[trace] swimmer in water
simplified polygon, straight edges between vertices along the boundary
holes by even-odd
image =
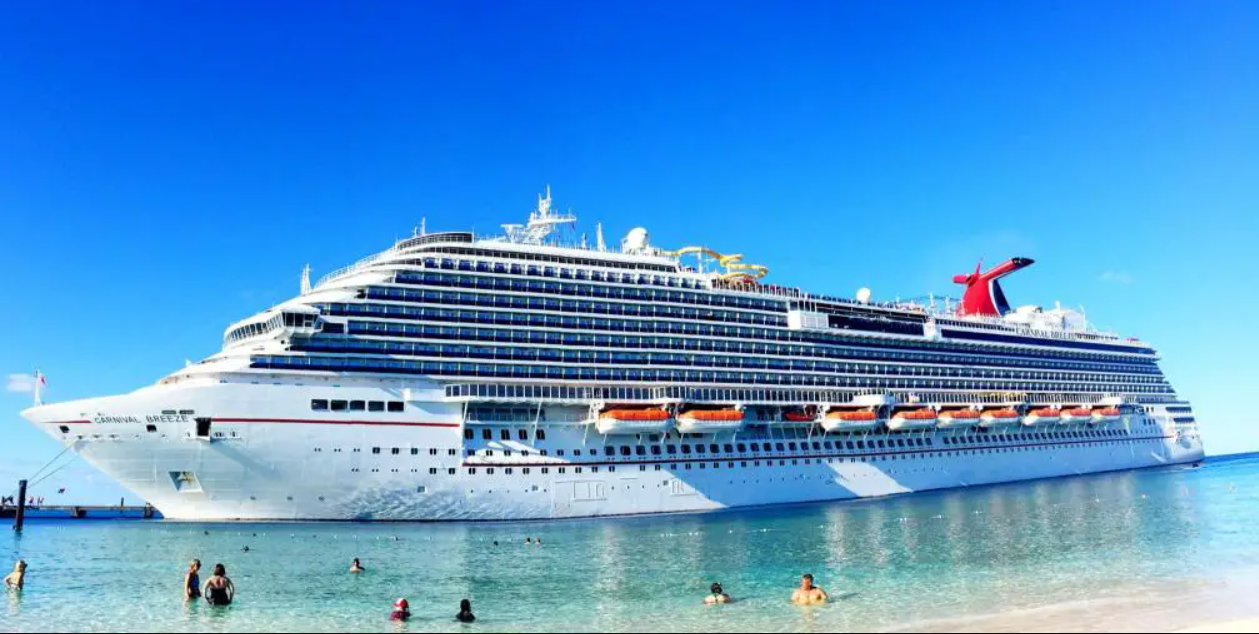
[[[393,621],[407,621],[411,616],[409,609],[409,602],[404,598],[399,598],[395,603],[390,618]]]
[[[4,584],[6,588],[11,590],[20,591],[24,588],[24,582],[27,569],[26,561],[20,560],[15,563],[14,571],[4,578]]]
[[[526,539],[525,546],[529,546],[533,544],[533,542],[532,538],[528,537]]]
[[[823,589],[814,585],[814,579],[812,574],[805,574],[802,578],[802,582],[800,588],[795,591],[792,596],[792,603],[799,605],[816,605],[826,603],[830,598]]]
[[[475,622],[476,618],[472,611],[470,600],[465,599],[461,601],[459,614],[456,616],[456,620],[462,623],[471,623]]]
[[[725,594],[720,583],[713,583],[710,588],[710,595],[706,596],[704,601],[706,605],[725,604],[731,601],[730,595]]]
[[[364,572],[364,568],[362,567],[359,559],[355,558],[353,561],[350,569],[350,573],[355,574]]]
[[[212,606],[227,606],[231,604],[234,598],[235,590],[234,585],[231,580],[227,577],[225,568],[223,564],[215,564],[213,575],[205,584],[203,591],[206,601]]]
[[[201,564],[200,560],[194,559],[191,563],[184,582],[184,592],[186,600],[194,600],[201,597],[201,585],[199,575]]]

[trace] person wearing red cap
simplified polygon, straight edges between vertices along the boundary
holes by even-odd
[[[392,621],[405,621],[409,619],[411,615],[408,601],[404,598],[399,598],[395,603],[390,617]]]

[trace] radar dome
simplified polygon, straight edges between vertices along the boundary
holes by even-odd
[[[648,248],[649,244],[649,236],[648,232],[645,228],[639,227],[631,230],[622,242],[622,251],[628,253],[640,252]]]
[[[856,296],[856,300],[863,304],[867,304],[870,302],[872,295],[871,289],[867,288],[862,288],[858,290]]]

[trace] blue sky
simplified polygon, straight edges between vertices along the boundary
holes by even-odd
[[[771,281],[846,296],[867,285],[881,298],[951,292],[950,275],[1017,254],[1040,260],[1006,285],[1013,302],[1084,306],[1094,322],[1156,343],[1175,386],[1195,403],[1212,453],[1259,449],[1259,428],[1247,400],[1256,386],[1254,246],[1259,236],[1259,5],[1249,2],[613,2],[161,3],[11,3],[0,16],[0,293],[0,374],[45,370],[55,400],[130,391],[218,348],[225,325],[296,293],[306,262],[319,274],[388,246],[427,216],[429,229],[492,229],[525,216],[545,184],[592,229],[602,220],[612,241],[640,224],[662,245],[704,244],[771,265]],[[0,483],[30,474],[59,450],[16,416],[31,395],[0,391]],[[106,479],[74,464],[44,486],[52,499],[118,498]]]

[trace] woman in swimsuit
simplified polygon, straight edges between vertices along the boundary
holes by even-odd
[[[227,606],[231,604],[234,598],[235,591],[234,584],[226,575],[225,566],[216,563],[213,576],[206,583],[204,589],[204,596],[209,604],[215,606]]]
[[[200,560],[194,559],[191,563],[184,582],[184,591],[186,600],[194,600],[201,597],[201,585],[199,577],[199,573],[201,566]]]

